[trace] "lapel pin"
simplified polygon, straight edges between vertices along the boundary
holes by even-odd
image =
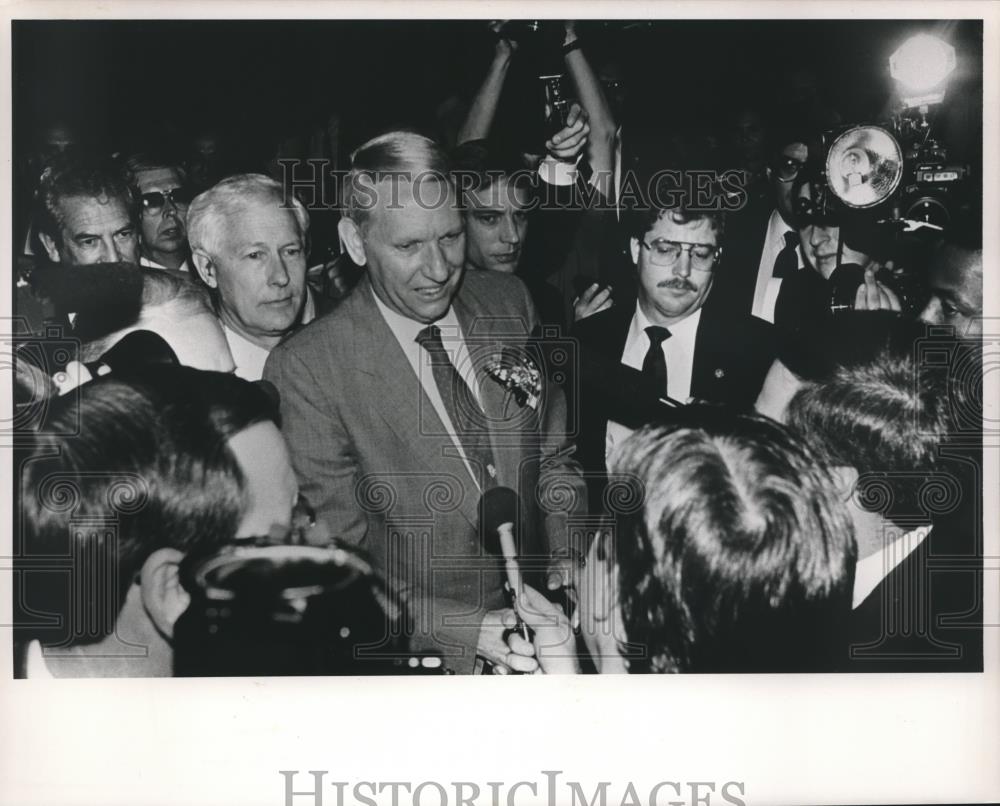
[[[722,379],[725,375],[725,371],[721,368],[716,368],[714,371],[714,377],[718,379]]]

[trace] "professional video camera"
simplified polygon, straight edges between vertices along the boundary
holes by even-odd
[[[174,628],[174,676],[236,676],[445,674],[440,655],[411,653],[407,648],[405,608],[358,549],[335,540],[323,546],[306,545],[299,527],[280,540],[273,536],[239,539],[213,552],[187,555],[180,566],[180,581],[192,599]]]

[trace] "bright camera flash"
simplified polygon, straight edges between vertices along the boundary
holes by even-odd
[[[955,51],[952,46],[937,37],[926,34],[919,34],[908,39],[890,58],[890,74],[910,93],[923,93],[939,87],[956,67]]]

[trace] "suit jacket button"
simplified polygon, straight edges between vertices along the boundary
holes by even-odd
[[[725,375],[725,371],[721,368],[716,368],[714,371],[714,377],[721,380]]]

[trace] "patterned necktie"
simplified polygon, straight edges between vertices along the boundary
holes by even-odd
[[[484,490],[496,484],[496,469],[490,441],[487,418],[468,385],[452,363],[442,343],[440,329],[432,325],[421,330],[417,337],[417,343],[429,353],[434,378],[446,411],[456,435],[480,488]]]
[[[778,254],[775,260],[773,273],[772,277],[778,279],[792,276],[798,269],[798,261],[797,250],[799,242],[799,237],[797,232],[793,231],[785,234],[784,237],[785,245]]]
[[[658,397],[667,396],[667,370],[665,358],[662,347],[663,342],[672,335],[665,327],[655,326],[650,326],[644,329],[650,341],[650,345],[643,362],[642,371],[643,375],[647,377],[652,385]]]

